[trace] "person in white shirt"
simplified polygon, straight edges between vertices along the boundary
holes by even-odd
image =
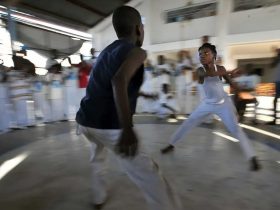
[[[33,100],[32,99],[32,93],[30,84],[26,77],[25,73],[21,70],[14,70],[9,72],[9,81],[10,95],[12,103],[14,108],[15,114],[16,128],[23,129],[30,125],[28,109],[28,102]]]
[[[8,105],[8,84],[7,79],[8,81],[7,72],[8,68],[4,67],[1,63],[0,66],[0,117],[0,133],[4,133],[9,131],[10,120],[9,115],[8,108],[7,103]]]
[[[155,91],[153,83],[153,75],[154,69],[150,61],[147,58],[144,64],[144,80],[142,85],[140,89],[140,92],[145,93],[143,94],[151,95],[155,94],[156,91]],[[145,97],[140,97],[138,101],[137,108],[137,112],[140,113],[153,113],[154,111],[154,101],[149,98]]]
[[[64,84],[63,88],[64,90],[64,98],[65,108],[64,110],[66,119],[69,120],[73,120],[75,119],[75,115],[78,109],[79,105],[79,101],[78,97],[72,97],[79,94],[78,89],[78,68],[73,66],[70,66],[72,67],[63,68],[63,72]]]
[[[162,149],[161,151],[163,154],[168,153],[174,150],[174,145],[181,140],[183,136],[191,131],[191,129],[200,124],[203,120],[206,117],[210,114],[215,114],[219,116],[231,134],[240,141],[240,144],[246,157],[249,161],[251,170],[256,171],[260,169],[260,166],[257,159],[254,151],[250,143],[248,138],[242,129],[238,124],[237,118],[235,112],[234,106],[231,100],[223,88],[223,84],[220,77],[224,77],[229,84],[236,88],[234,84],[228,75],[235,75],[239,70],[227,71],[223,66],[219,66],[215,64],[215,59],[217,54],[215,46],[208,43],[204,43],[199,49],[199,53],[202,67],[198,68],[197,71],[200,84],[202,83],[205,94],[205,98],[196,109],[190,116],[189,119],[185,120],[183,123],[172,136],[169,142],[169,145]]]
[[[199,95],[199,98],[200,102],[204,100],[205,96],[205,93],[202,85],[198,83],[196,83],[196,88]],[[198,68],[201,66],[200,60],[199,53],[196,53],[193,60],[194,65]],[[205,117],[204,123],[211,124],[214,122],[215,117],[212,113],[212,115],[209,115],[206,119]],[[210,37],[207,35],[205,35],[201,37],[201,43],[202,45],[206,43],[210,43]],[[219,58],[219,56],[216,57]],[[218,58],[216,61],[217,62]]]
[[[171,82],[170,80],[171,68],[170,66],[167,62],[166,64],[166,60],[165,56],[161,55],[159,55],[158,58],[158,65],[156,66],[156,70],[159,74],[159,80],[161,85],[164,84],[169,84],[170,86]]]
[[[179,113],[182,114],[188,114],[192,112],[193,108],[193,97],[191,93],[192,89],[193,81],[193,73],[192,68],[193,70],[193,64],[190,55],[188,51],[180,51],[178,54],[178,60],[176,72],[177,72],[176,83],[176,96],[179,107]]]
[[[245,68],[246,73],[234,79],[238,86],[240,91],[234,96],[234,100],[238,115],[239,115],[239,122],[243,122],[246,108],[247,103],[248,104],[255,104],[254,114],[254,118],[251,123],[257,124],[256,117],[256,108],[258,104],[258,102],[256,98],[255,90],[257,86],[260,82],[260,76],[255,73],[256,70],[252,68],[252,64],[247,64]]]
[[[46,76],[49,84],[48,87],[48,98],[50,106],[51,114],[51,121],[54,122],[65,120],[65,113],[64,108],[65,108],[64,104],[63,85],[63,76],[61,72],[61,65],[56,61],[54,60],[46,65],[49,72]]]
[[[169,84],[163,84],[162,86],[162,90],[159,95],[158,105],[158,109],[157,114],[160,118],[165,118],[167,117],[176,118],[176,114],[177,110],[176,106],[176,102],[174,98],[173,94],[171,94],[169,88],[170,88]]]

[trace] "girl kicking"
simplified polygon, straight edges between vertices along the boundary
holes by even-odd
[[[211,114],[215,114],[219,116],[231,134],[236,138],[240,140],[241,146],[246,156],[250,163],[251,170],[256,171],[260,169],[260,166],[253,150],[246,135],[238,124],[237,118],[235,113],[235,109],[231,100],[228,95],[224,92],[222,83],[221,78],[222,77],[232,86],[234,86],[229,76],[230,75],[238,74],[238,70],[228,71],[222,66],[215,65],[215,59],[217,54],[215,46],[208,43],[204,43],[199,49],[199,55],[202,66],[197,69],[197,73],[199,78],[199,83],[202,84],[203,88],[205,92],[205,97],[198,107],[193,111],[188,120],[185,120],[183,123],[171,138],[169,145],[160,151],[164,154],[170,152],[174,150],[174,145],[187,133],[193,128],[198,125],[207,117]]]

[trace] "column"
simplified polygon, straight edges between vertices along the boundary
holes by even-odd
[[[217,24],[216,33],[217,41],[216,43],[217,47],[218,55],[222,57],[224,66],[229,69],[233,68],[234,66],[232,65],[229,53],[229,47],[227,38],[229,31],[229,25],[230,15],[232,11],[233,5],[233,0],[218,0],[217,3],[218,3],[217,8]]]

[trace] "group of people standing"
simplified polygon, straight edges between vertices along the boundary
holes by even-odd
[[[193,108],[196,100],[195,93],[196,82],[194,76],[194,70],[195,66],[192,61],[189,51],[179,51],[178,54],[178,59],[177,63],[167,63],[165,56],[161,55],[158,56],[158,63],[156,66],[151,64],[150,60],[146,60],[144,66],[144,81],[139,92],[143,93],[139,99],[138,106],[136,111],[139,113],[155,113],[159,116],[165,116],[177,114],[189,114]],[[155,97],[146,97],[150,95]],[[192,98],[192,100],[188,99]]]
[[[15,55],[13,57],[14,67],[10,68],[0,65],[0,112],[1,116],[0,123],[0,133],[4,133],[14,129],[24,129],[30,126],[35,126],[44,123],[50,123],[68,120],[74,120],[77,111],[79,107],[80,100],[85,94],[85,89],[88,83],[88,78],[94,62],[94,57],[89,60],[84,60],[81,54],[81,62],[77,64],[72,64],[70,57],[68,59],[70,66],[68,67],[64,67],[54,58],[48,59],[45,67],[49,72],[45,75],[40,75],[36,74],[36,66],[26,58]]]

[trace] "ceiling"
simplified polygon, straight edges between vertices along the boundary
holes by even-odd
[[[0,5],[6,6],[12,6],[15,10],[29,14],[33,15],[41,19],[57,24],[73,28],[80,30],[85,31],[93,27],[107,17],[112,13],[114,9],[129,2],[129,0],[4,0],[0,0]]]

